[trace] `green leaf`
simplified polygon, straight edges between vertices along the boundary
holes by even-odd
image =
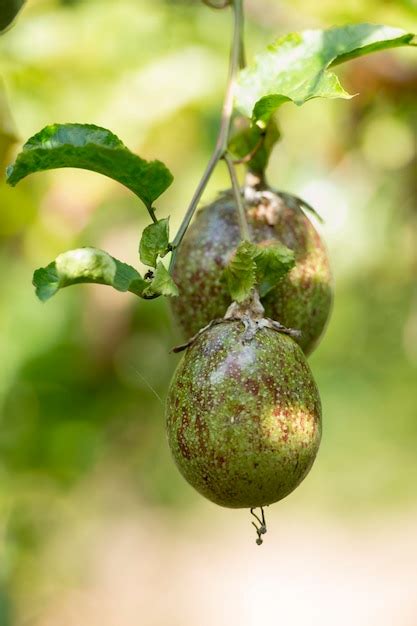
[[[42,301],[48,300],[61,288],[80,283],[97,283],[111,286],[122,292],[129,291],[140,296],[147,285],[147,283],[133,267],[119,261],[103,251],[95,248],[85,247],[66,252],[58,256],[55,261],[45,267],[35,271],[33,281],[38,298]]]
[[[158,256],[163,257],[166,255],[169,250],[169,218],[165,218],[144,228],[139,247],[139,252],[142,263],[149,266],[156,267],[156,264]]]
[[[228,286],[229,292],[233,300],[237,302],[242,302],[248,298],[256,283],[256,264],[254,259],[256,250],[256,246],[249,242],[243,241],[239,246],[225,270],[225,274]]]
[[[174,281],[162,262],[158,262],[154,276],[149,286],[144,290],[143,295],[146,297],[152,297],[156,295],[161,295],[175,297],[179,295],[178,289]]]
[[[226,279],[231,297],[236,301],[241,302],[248,298],[253,288],[257,285],[261,297],[265,296],[295,264],[294,252],[279,242],[269,242],[265,244],[255,244],[244,240],[238,247],[234,255],[225,270]]]
[[[271,153],[275,145],[279,140],[281,136],[276,120],[271,117],[265,130],[256,125],[251,124],[234,135],[229,143],[229,151],[239,159],[243,159],[253,153],[253,157],[248,160],[247,165],[248,169],[254,173],[260,173],[264,172],[268,164]]]
[[[87,169],[107,176],[123,184],[137,195],[149,209],[154,201],[168,188],[173,179],[172,175],[163,163],[157,161],[147,162],[128,150],[117,136],[105,129],[93,125],[71,124],[56,124],[47,127],[31,138],[24,146],[15,163],[7,169],[7,182],[13,186],[28,175],[36,172],[58,168],[70,167]]]
[[[0,32],[3,31],[10,26],[25,2],[25,0],[0,0]]]
[[[274,242],[264,245],[258,245],[255,257],[255,261],[257,269],[256,275],[259,286],[259,293],[262,298],[271,290],[275,287],[282,277],[286,275],[295,265],[295,257],[294,252],[279,242]]]
[[[243,113],[252,118],[259,124],[265,126],[270,117],[284,102],[292,101],[299,106],[313,98],[321,97],[332,98],[350,98],[351,96],[344,90],[335,74],[329,71],[331,67],[360,56],[385,49],[416,44],[415,36],[400,29],[368,24],[357,24],[325,30],[309,30],[284,36],[257,57],[254,64],[241,71],[236,96],[237,106]]]

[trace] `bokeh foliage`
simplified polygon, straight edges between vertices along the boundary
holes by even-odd
[[[178,339],[163,299],[148,302],[98,286],[64,290],[45,306],[36,301],[30,281],[33,269],[49,262],[64,249],[87,245],[101,246],[125,262],[136,264],[139,233],[149,221],[145,208],[119,186],[95,174],[69,170],[34,176],[15,189],[0,185],[1,351],[3,364],[0,385],[0,529],[4,538],[0,551],[0,625],[13,624],[9,595],[18,600],[32,588],[37,557],[64,515],[66,498],[83,484],[93,497],[97,483],[119,481],[125,491],[148,506],[160,506],[166,516],[180,507],[198,508],[199,500],[174,470],[164,435],[163,400],[177,358],[168,352]],[[284,139],[274,152],[269,169],[270,183],[307,199],[325,218],[324,232],[333,261],[336,289],[335,307],[327,335],[311,362],[323,398],[325,435],[314,473],[300,490],[299,505],[343,513],[357,509],[361,514],[415,505],[417,421],[417,190],[416,186],[417,66],[415,51],[405,50],[356,61],[342,71],[348,91],[362,94],[351,102],[311,102],[301,110],[285,104],[279,117]],[[226,70],[230,21],[225,13],[212,11],[195,1],[97,0],[60,1],[32,0],[0,42],[0,71],[7,93],[0,101],[0,161],[9,163],[16,130],[22,141],[49,123],[86,122],[112,128],[132,150],[149,160],[162,159],[174,173],[176,181],[160,201],[158,216],[171,215],[172,232],[179,223],[213,145]],[[417,10],[413,0],[363,2],[247,0],[249,54],[290,30],[355,21],[386,23],[417,32]],[[226,173],[220,165],[206,193],[207,200],[228,185]]]

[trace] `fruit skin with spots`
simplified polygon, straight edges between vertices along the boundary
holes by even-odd
[[[201,494],[218,505],[234,508],[259,507],[274,503],[291,493],[307,475],[315,459],[321,439],[321,404],[317,388],[302,350],[290,337],[268,328],[259,329],[250,341],[246,340],[244,324],[240,321],[224,321],[202,332],[187,350],[178,366],[171,384],[167,400],[167,429],[169,444],[175,461],[184,478]]]
[[[295,252],[296,266],[262,300],[267,317],[278,321],[286,327],[301,330],[301,335],[297,341],[307,356],[313,351],[324,331],[330,314],[332,302],[332,281],[327,252],[324,244],[316,230],[301,208],[298,200],[290,196],[269,191],[263,198],[247,205],[247,213],[252,240],[256,243],[271,241],[279,241]],[[216,201],[200,210],[187,232],[178,250],[173,270],[173,277],[181,294],[171,302],[174,315],[186,337],[191,337],[213,319],[223,317],[231,301],[223,275],[223,271],[240,241],[240,234],[236,207],[232,192],[225,192]]]

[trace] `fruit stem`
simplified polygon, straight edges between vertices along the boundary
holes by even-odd
[[[244,14],[243,13],[243,0],[233,0],[232,4],[234,15],[234,23],[233,38],[230,55],[229,73],[224,102],[222,111],[220,129],[214,150],[204,173],[198,185],[178,231],[172,243],[173,251],[171,259],[170,268],[172,268],[175,260],[176,250],[180,244],[187,230],[198,204],[210,178],[216,166],[225,154],[229,139],[233,109],[234,91],[237,73],[244,60],[243,37]]]
[[[228,168],[231,181],[236,204],[238,212],[238,216],[241,236],[242,240],[250,241],[251,238],[242,196],[233,161],[229,154],[225,152],[224,159]]]

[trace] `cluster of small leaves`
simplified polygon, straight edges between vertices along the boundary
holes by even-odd
[[[168,270],[161,261],[158,261],[155,271],[151,275],[149,284],[140,296],[147,298],[153,298],[161,295],[170,297],[174,297],[179,295],[178,289]]]
[[[148,162],[129,151],[116,135],[105,129],[93,125],[73,124],[55,125],[44,128],[25,144],[14,165],[7,169],[7,180],[12,187],[31,173],[57,168],[70,167],[87,169],[107,176],[125,185],[143,201],[153,221],[144,231],[140,242],[139,253],[141,261],[151,268],[143,278],[137,270],[115,259],[104,251],[86,248],[66,252],[45,268],[36,271],[34,277],[36,291],[41,300],[46,300],[63,287],[82,282],[100,283],[147,298],[178,295],[177,287],[160,259],[172,250],[169,241],[169,218],[157,220],[153,203],[169,186],[174,178],[164,164],[158,161]],[[290,34],[280,39],[256,59],[254,64],[241,71],[236,92],[236,107],[248,118],[245,126],[238,131],[230,141],[229,150],[238,160],[245,161],[251,171],[262,174],[266,167],[272,150],[281,135],[272,116],[284,102],[291,101],[299,105],[313,98],[351,98],[330,68],[343,62],[372,52],[400,46],[417,45],[414,35],[398,29],[368,24],[360,24],[321,30],[312,30]],[[227,282],[233,299],[241,303],[256,285],[262,298],[294,266],[294,255],[290,250],[279,244],[260,246],[244,241],[238,248],[226,271]],[[25,0],[0,0],[0,32],[10,25]]]
[[[62,254],[48,266],[35,271],[33,280],[37,295],[43,301],[47,300],[61,288],[80,283],[96,283],[109,285],[120,291],[129,291],[144,298],[152,298],[160,295],[173,296],[178,295],[178,290],[167,270],[158,257],[163,257],[169,250],[169,219],[156,220],[152,203],[170,186],[173,178],[168,169],[159,161],[148,162],[128,150],[116,135],[105,129],[92,125],[72,124],[56,125],[46,127],[27,142],[13,165],[7,169],[7,182],[13,186],[30,174],[51,169],[69,167],[82,168],[103,174],[123,184],[137,195],[144,203],[155,222],[145,229],[140,246],[140,256],[143,263],[154,268],[143,278],[136,269],[114,258],[104,251],[89,247],[69,251]]]
[[[33,281],[37,297],[43,302],[47,301],[62,288],[77,284],[84,283],[108,285],[121,292],[130,292],[147,300],[161,295],[168,296],[178,296],[178,290],[170,275],[164,265],[160,261],[151,276],[143,278],[135,268],[118,260],[102,250],[91,247],[86,247],[68,251],[60,255],[45,268],[40,268],[34,272]]]
[[[225,270],[225,274],[230,295],[237,302],[242,302],[248,298],[255,287],[257,288],[261,297],[263,297],[276,286],[279,281],[295,266],[294,252],[279,242],[267,242],[258,245],[248,241],[242,241]]]
[[[144,290],[143,297],[152,297],[156,295],[173,296],[178,296],[178,289],[170,274],[163,264],[158,258],[163,258],[171,249],[169,238],[169,218],[164,218],[147,226],[143,231],[139,246],[139,253],[142,263],[155,269],[149,272],[151,279],[151,284]]]

